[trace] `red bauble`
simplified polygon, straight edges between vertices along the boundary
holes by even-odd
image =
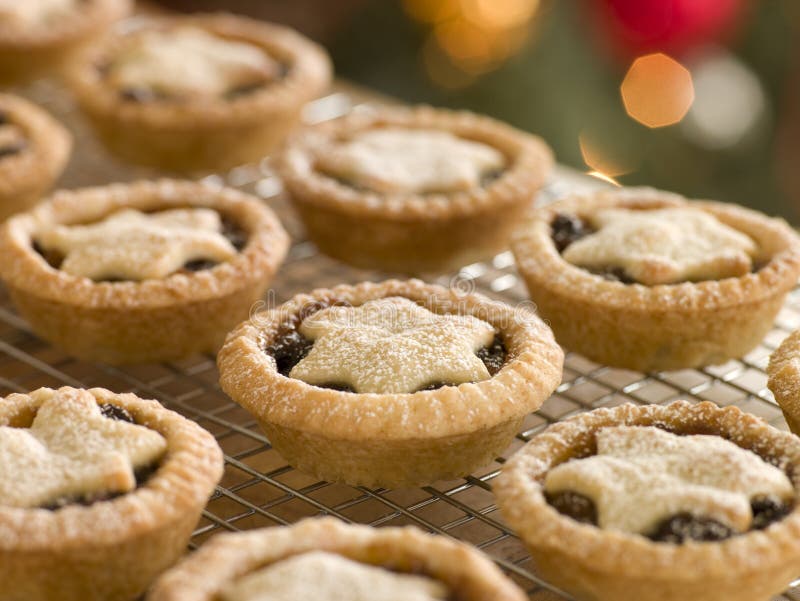
[[[614,50],[626,56],[636,56],[650,52],[660,51],[675,55],[681,55],[703,45],[723,42],[734,33],[748,4],[748,0],[587,0],[594,6],[606,38]]]

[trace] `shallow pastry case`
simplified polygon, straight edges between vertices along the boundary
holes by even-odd
[[[471,543],[491,556],[535,601],[569,599],[538,577],[523,544],[503,522],[491,493],[492,481],[507,458],[549,424],[587,410],[625,403],[667,403],[675,399],[709,400],[723,406],[736,405],[782,429],[787,429],[780,411],[767,387],[765,369],[769,355],[789,332],[800,327],[800,288],[791,293],[773,328],[762,344],[742,359],[705,369],[645,374],[601,366],[572,353],[566,356],[563,382],[539,411],[528,416],[515,440],[502,457],[468,477],[410,490],[367,489],[321,482],[290,467],[270,445],[253,418],[220,391],[214,356],[200,356],[176,363],[119,367],[79,362],[35,337],[26,323],[14,311],[4,290],[0,287],[0,393],[23,392],[46,386],[105,387],[118,392],[131,391],[145,398],[152,398],[192,419],[214,434],[225,453],[226,471],[192,538],[192,549],[216,533],[293,523],[305,517],[328,514],[346,521],[375,525],[413,525]],[[207,174],[206,182],[231,186],[255,194],[276,211],[294,239],[289,256],[273,283],[266,302],[277,304],[304,290],[366,280],[379,281],[395,274],[356,270],[319,254],[303,234],[267,158],[259,164],[240,166],[226,173]],[[69,188],[168,175],[126,166],[110,158],[95,139],[69,98],[55,82],[41,82],[15,91],[43,105],[69,126],[76,138],[76,150],[60,185]],[[490,261],[465,266],[459,272],[433,278],[435,282],[465,290],[475,290],[513,304],[531,304],[515,269],[511,252],[503,252]],[[363,90],[339,82],[329,94],[305,107],[305,122],[316,123],[387,100]],[[607,184],[567,169],[558,167],[538,202],[546,202],[576,189]],[[800,581],[779,600],[800,599]]]

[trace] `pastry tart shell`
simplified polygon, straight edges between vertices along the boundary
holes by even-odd
[[[691,201],[677,195],[644,188],[632,188],[612,191],[599,191],[572,197],[535,210],[515,234],[512,244],[519,270],[541,315],[553,329],[559,343],[599,363],[641,371],[690,368],[721,363],[744,355],[758,345],[769,330],[788,292],[794,287],[800,274],[800,238],[785,222],[738,206],[709,201]],[[766,261],[758,271],[743,276],[710,281],[651,286],[610,281],[565,261],[557,250],[551,236],[551,223],[557,214],[587,215],[596,210],[610,207],[646,209],[668,207],[694,207],[708,212],[723,223],[748,235],[757,243]]]
[[[796,331],[787,337],[770,358],[767,370],[768,378],[768,387],[773,393],[775,398],[783,413],[789,427],[795,434],[800,435],[800,387],[800,331]]]
[[[67,78],[71,88],[102,141],[115,155],[129,162],[182,172],[220,170],[259,160],[277,147],[300,121],[303,106],[326,90],[330,84],[332,73],[331,61],[324,49],[290,28],[221,13],[152,19],[129,32],[112,34],[83,53],[68,71]],[[287,65],[289,70],[283,78],[247,95],[234,99],[134,102],[123,99],[118,90],[106,84],[97,66],[111,60],[124,43],[127,35],[134,35],[142,28],[166,28],[175,26],[194,26],[225,38],[248,43],[263,49],[273,58]]]
[[[458,601],[524,601],[528,597],[515,585],[484,555],[465,544],[444,537],[427,534],[414,527],[373,528],[359,525],[348,525],[333,518],[309,518],[289,527],[270,528],[240,533],[222,534],[215,537],[197,552],[161,577],[148,595],[147,601],[213,601],[226,584],[255,570],[298,554],[315,551],[323,551],[343,556],[357,562],[374,565],[401,572],[412,572],[430,577],[447,585]]]
[[[255,198],[232,189],[185,181],[159,180],[59,192],[33,210],[10,219],[0,230],[0,274],[18,310],[39,336],[79,358],[115,364],[177,360],[201,352],[214,352],[222,343],[227,332],[248,315],[251,308],[261,298],[287,252],[289,239],[273,212]],[[68,274],[52,267],[31,246],[37,231],[46,225],[88,223],[99,220],[120,209],[131,208],[147,212],[184,207],[207,207],[232,220],[248,237],[246,246],[231,260],[201,271],[136,282],[97,282]]]
[[[289,195],[306,228],[308,235],[324,253],[357,267],[412,274],[449,271],[507,250],[510,235],[546,180],[553,163],[552,153],[542,140],[494,120],[466,112],[456,112],[419,106],[412,109],[390,108],[356,111],[340,119],[310,128],[291,139],[279,162],[279,168]],[[323,173],[316,168],[315,151],[331,142],[366,129],[386,126],[441,130],[487,145],[501,152],[508,160],[504,173],[488,184],[468,191],[428,194],[384,194],[354,188]]]
[[[255,416],[275,449],[292,465],[323,480],[364,486],[409,487],[463,476],[494,460],[510,443],[526,415],[536,410],[558,385],[562,374],[563,354],[546,326],[534,315],[476,294],[463,294],[416,280],[404,281],[391,280],[378,284],[367,283],[298,295],[277,309],[259,313],[235,329],[218,355],[221,387],[231,398]],[[279,374],[274,359],[264,351],[285,319],[316,302],[343,302],[358,306],[370,300],[402,295],[434,311],[475,315],[495,326],[502,336],[509,355],[503,368],[489,380],[406,394],[357,394],[318,387]]]
[[[72,137],[68,130],[41,108],[22,98],[12,95],[0,94],[0,112],[6,113],[9,122],[20,128],[24,133],[27,146],[17,154],[0,158],[0,223],[14,213],[26,210],[39,201],[50,188],[63,171],[69,158],[72,145]]]
[[[85,0],[72,14],[36,28],[24,29],[10,24],[0,25],[0,82],[8,85],[23,83],[51,72],[60,73],[81,50],[101,37],[114,22],[126,16],[131,10],[133,3],[129,0]],[[24,3],[29,0],[17,0]]]
[[[223,472],[222,453],[212,436],[194,423],[152,401],[142,400],[132,394],[117,394],[97,387],[88,391],[101,403],[108,403],[127,409],[138,423],[159,432],[167,441],[167,452],[156,473],[141,486],[128,494],[88,506],[71,505],[55,510],[0,507],[0,597],[5,601],[127,601],[140,595],[160,573],[177,561],[184,552],[201,512]],[[54,390],[43,388],[29,394],[13,394],[0,401],[0,426],[28,427],[40,405],[55,394]]]
[[[600,428],[617,425],[666,426],[679,433],[719,435],[766,458],[778,458],[787,462],[796,492],[800,496],[800,481],[795,467],[800,463],[800,440],[734,407],[720,408],[709,402],[694,405],[681,400],[666,406],[637,406],[629,404],[610,409],[595,410],[552,426],[536,437],[508,461],[493,486],[499,507],[507,521],[529,548],[539,573],[548,581],[583,601],[767,601],[784,590],[797,576],[800,563],[800,506],[796,505],[788,516],[760,531],[754,531],[719,542],[656,543],[642,536],[607,530],[581,523],[561,514],[547,503],[543,494],[543,478],[551,468],[574,457],[591,453],[595,434]]]

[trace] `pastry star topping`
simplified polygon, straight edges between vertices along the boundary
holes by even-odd
[[[572,460],[555,467],[546,475],[545,490],[550,494],[569,491],[578,493],[592,500],[597,507],[598,527],[646,535],[665,519],[683,513],[716,520],[740,532],[748,531],[752,522],[751,499],[761,495],[775,497],[785,501],[793,498],[793,486],[784,472],[767,463],[754,453],[718,436],[704,435],[679,436],[653,427],[605,427],[596,434],[597,454],[588,458]]]
[[[134,280],[159,279],[170,275],[190,261],[203,259],[218,262],[224,262],[234,257],[237,251],[221,233],[221,218],[215,210],[194,208],[162,211],[154,214],[146,214],[130,209],[120,210],[97,224],[68,226],[59,225],[41,232],[36,240],[45,250],[61,252],[65,258],[59,269],[64,272],[97,280],[110,279]]]
[[[136,488],[135,469],[154,464],[166,451],[166,441],[160,434],[145,427],[103,417],[94,397],[87,390],[72,390],[60,391],[40,407],[30,428],[0,427],[0,506],[25,507],[31,508],[44,506],[60,498],[85,495],[96,492],[123,493]]]
[[[752,258],[758,250],[755,242],[744,234],[722,223],[713,216],[701,210],[692,208],[666,208],[651,210],[610,209],[598,210],[591,218],[591,223],[598,231],[571,244],[563,253],[563,258],[570,263],[586,268],[618,267],[636,281],[646,285],[670,284],[685,281],[698,281],[742,276],[752,270]]]
[[[286,559],[243,577],[223,590],[221,596],[223,601],[299,601],[303,600],[326,601],[445,601],[449,595],[444,584],[423,576],[395,573],[382,568],[359,563],[338,555],[320,551],[306,553]]]
[[[163,96],[184,98],[221,96],[240,88],[259,85],[278,78],[281,66],[257,46],[243,42],[226,39],[206,32],[198,28],[185,26],[165,31],[146,31],[137,36],[112,65],[107,81],[120,90],[145,90]]]
[[[448,132],[434,130],[383,128],[368,130],[357,134],[352,139],[321,154],[318,165],[321,170],[365,188],[382,193],[413,193],[452,192],[471,189],[480,186],[482,176],[489,172],[500,170],[506,164],[502,154],[490,146],[458,137]]]
[[[75,10],[75,0],[0,0],[0,23],[9,22],[24,25],[33,25],[45,23],[57,17],[63,16]]]
[[[491,376],[475,352],[492,343],[495,334],[493,326],[472,316],[438,315],[405,298],[392,297],[367,302],[357,307],[331,307],[320,311],[303,321],[299,328],[300,334],[315,342],[309,354],[292,369],[288,376],[316,385],[346,384],[359,393],[411,393],[433,383],[457,384],[485,380]]]

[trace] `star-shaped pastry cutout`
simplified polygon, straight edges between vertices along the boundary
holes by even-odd
[[[445,601],[448,597],[448,590],[442,583],[424,576],[391,572],[381,567],[363,564],[332,553],[317,551],[302,554],[282,560],[245,576],[229,585],[222,591],[221,598],[225,601],[398,601]]]
[[[124,493],[136,488],[135,469],[154,464],[166,451],[166,440],[158,433],[146,427],[104,417],[94,397],[86,390],[59,391],[41,405],[30,428],[0,427],[0,506],[25,507],[29,508],[45,506],[61,498],[79,497],[95,493]]]
[[[322,170],[367,189],[382,193],[415,193],[452,192],[471,189],[480,186],[483,174],[502,169],[505,163],[502,153],[487,145],[458,137],[446,131],[388,128],[366,130],[355,135],[352,139],[327,150],[319,158],[318,167]]]
[[[314,342],[312,349],[290,372],[290,376],[314,385],[345,384],[360,393],[411,393],[434,383],[458,384],[489,379],[490,373],[475,352],[491,344],[495,334],[494,328],[489,324],[472,316],[436,314],[406,298],[394,297],[368,302],[358,307],[331,307],[320,311],[303,321],[299,328],[301,334]]]
[[[60,225],[41,231],[37,236],[37,241],[46,251],[57,251],[65,256],[59,269],[67,273],[96,280],[110,279],[131,280],[159,279],[168,276],[192,260],[207,260],[219,263],[232,259],[238,251],[221,233],[221,218],[215,210],[202,208],[168,210],[149,214],[130,209],[121,210],[95,224],[67,226]]]
[[[195,27],[180,27],[165,31],[158,30],[146,31],[134,37],[129,46],[123,50],[112,65],[108,78],[110,84],[121,90],[142,91],[186,99],[222,96],[237,89],[264,84],[280,76],[281,66],[258,46],[217,36]]]
[[[792,483],[783,471],[767,463],[756,454],[718,436],[706,435],[679,436],[654,427],[637,427],[624,426],[604,428],[597,433],[597,454],[588,458],[572,460],[557,466],[546,475],[545,488],[548,493],[575,492],[591,499],[596,505],[599,526],[603,528],[648,535],[661,521],[682,513],[717,520],[739,532],[748,530],[752,522],[751,499],[762,494],[790,501],[794,493]]]
[[[619,268],[636,281],[646,285],[670,284],[679,282],[719,279],[742,276],[752,270],[752,258],[758,250],[754,241],[746,235],[723,223],[707,212],[693,208],[666,208],[652,210],[606,209],[597,211],[590,220],[596,232],[571,244],[563,253],[563,258],[572,264],[590,269]]]

